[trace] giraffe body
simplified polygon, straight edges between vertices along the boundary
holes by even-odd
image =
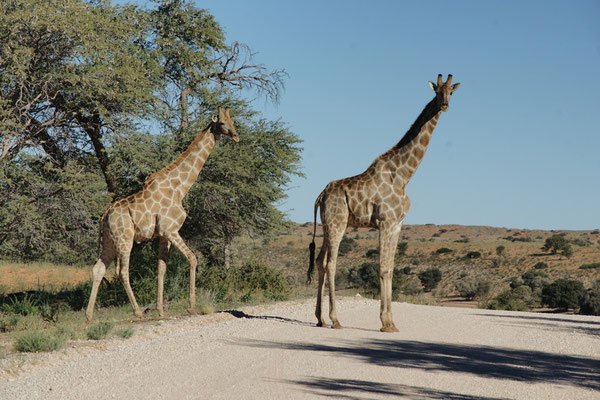
[[[92,320],[99,285],[108,267],[116,257],[117,273],[123,283],[135,315],[142,318],[142,313],[133,293],[129,280],[129,258],[134,241],[139,243],[159,238],[157,309],[160,316],[164,316],[163,299],[164,275],[166,271],[166,260],[171,243],[185,256],[190,265],[190,312],[195,314],[195,277],[197,262],[195,255],[187,246],[178,233],[186,218],[186,213],[181,202],[194,182],[195,182],[219,135],[227,135],[237,142],[239,139],[227,108],[224,112],[219,106],[219,117],[214,117],[210,125],[200,133],[184,153],[171,164],[148,178],[142,190],[111,204],[100,221],[100,232],[103,252],[93,268],[93,285],[86,313],[87,320]]]
[[[447,110],[449,97],[458,88],[459,84],[451,85],[451,74],[445,84],[439,74],[437,85],[429,82],[436,95],[433,100],[426,106],[410,129],[396,146],[380,156],[362,174],[330,182],[316,199],[314,209],[315,221],[308,278],[310,283],[312,271],[314,267],[314,238],[316,231],[316,215],[319,208],[323,229],[323,244],[316,261],[318,272],[318,283],[317,302],[315,314],[318,321],[318,326],[327,326],[323,316],[322,301],[324,294],[326,276],[329,283],[329,315],[334,328],[342,328],[337,316],[335,296],[335,273],[339,243],[348,227],[371,227],[379,229],[379,270],[381,301],[380,316],[382,323],[381,331],[390,332],[398,331],[393,322],[391,308],[392,280],[396,248],[402,225],[411,204],[405,190],[407,184],[421,162],[441,113]]]

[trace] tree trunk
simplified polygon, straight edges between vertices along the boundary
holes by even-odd
[[[115,178],[109,173],[108,169],[110,162],[104,145],[101,140],[101,121],[99,115],[96,114],[89,118],[79,115],[78,118],[86,133],[92,142],[100,168],[104,176],[108,191],[113,199],[116,197],[117,191],[117,186]]]
[[[230,237],[225,239],[224,258],[224,265],[226,270],[230,270],[230,257],[231,245],[231,241]]]
[[[181,92],[180,97],[180,106],[181,114],[180,125],[176,135],[179,135],[189,127],[188,102],[188,96],[190,92],[189,87],[185,87]]]

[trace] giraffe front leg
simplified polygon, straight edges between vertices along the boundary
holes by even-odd
[[[394,258],[398,239],[400,231],[400,226],[395,226],[389,227],[385,226],[380,227],[380,258],[379,262],[380,294],[381,299],[380,310],[380,317],[382,324],[381,332],[399,332],[393,321],[392,312],[392,282],[394,266]]]
[[[195,286],[197,263],[197,259],[195,255],[188,247],[180,236],[178,232],[168,234],[167,238],[186,258],[190,265],[190,279],[189,290],[190,288],[189,302],[190,308],[189,306],[188,312],[193,315],[197,315],[196,306]]]
[[[170,245],[169,241],[165,238],[160,237],[159,242],[158,257],[157,276],[158,280],[157,291],[157,310],[160,317],[164,317],[164,278],[166,271],[166,263],[168,255]]]

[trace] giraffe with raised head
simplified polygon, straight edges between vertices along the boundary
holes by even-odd
[[[100,223],[100,237],[102,245],[102,253],[93,268],[93,284],[86,312],[87,321],[92,319],[99,286],[107,268],[116,257],[116,273],[121,278],[135,315],[139,318],[143,316],[130,285],[129,274],[129,266],[130,254],[134,241],[138,243],[159,237],[158,262],[158,270],[157,309],[160,317],[164,316],[163,305],[164,276],[166,271],[166,260],[171,243],[185,256],[190,265],[189,308],[190,313],[195,314],[195,279],[197,263],[196,257],[182,239],[178,232],[187,216],[181,202],[196,179],[220,135],[228,136],[238,143],[239,137],[229,113],[229,108],[223,109],[218,107],[218,116],[213,116],[209,126],[200,133],[189,146],[174,162],[148,178],[140,191],[127,197],[112,203],[102,217]]]
[[[397,244],[402,224],[410,207],[410,201],[404,190],[423,158],[441,113],[447,110],[451,94],[459,88],[459,83],[452,84],[452,75],[444,82],[440,73],[437,83],[429,82],[436,96],[427,104],[409,130],[395,146],[377,158],[365,172],[355,176],[330,182],[316,199],[314,207],[314,223],[313,240],[310,246],[310,262],[307,274],[309,284],[314,266],[316,223],[317,211],[319,207],[323,231],[323,244],[316,260],[318,272],[318,284],[317,301],[315,314],[318,321],[318,326],[327,326],[323,316],[322,300],[324,295],[325,275],[329,283],[329,315],[334,328],[341,328],[337,315],[335,295],[335,274],[339,243],[348,227],[371,227],[379,229],[379,272],[381,301],[380,306],[381,332],[398,332],[393,320],[391,306],[394,259]]]

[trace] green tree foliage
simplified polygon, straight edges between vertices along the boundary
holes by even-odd
[[[549,238],[546,238],[544,246],[541,249],[544,251],[549,251],[553,254],[560,252],[567,257],[571,256],[573,251],[570,243],[564,236],[558,235],[554,235]]]
[[[575,280],[563,279],[559,279],[551,284],[544,286],[542,293],[542,303],[551,307],[564,309],[575,308],[579,305],[579,299],[584,293],[584,288],[582,283]]]
[[[433,267],[419,273],[418,277],[421,282],[423,286],[425,291],[428,292],[436,288],[438,284],[442,278],[442,273],[440,269],[435,267]]]
[[[253,61],[253,55],[248,46],[235,42],[228,46],[222,28],[208,11],[197,8],[190,0],[153,1],[146,10],[133,5],[115,6],[107,0],[66,0],[59,2],[41,2],[34,0],[8,0],[3,2],[0,25],[0,252],[14,257],[69,262],[89,262],[97,253],[97,222],[111,200],[123,197],[139,190],[148,176],[174,160],[206,125],[219,104],[231,107],[241,141],[238,145],[219,143],[202,172],[202,190],[196,185],[186,200],[191,211],[183,233],[189,237],[205,236],[208,245],[220,250],[201,249],[204,254],[218,254],[222,265],[232,238],[242,233],[262,234],[282,225],[285,216],[274,207],[285,197],[284,189],[291,175],[299,175],[300,141],[282,122],[261,120],[239,96],[239,89],[251,88],[276,101],[283,86],[284,70],[272,71]]]
[[[375,263],[369,262],[351,268],[347,274],[347,279],[351,287],[361,290],[365,295],[373,297],[378,297],[380,293],[379,264]],[[392,299],[397,300],[401,293],[413,295],[421,291],[421,287],[416,287],[414,280],[404,274],[400,270],[394,269],[392,280]]]

